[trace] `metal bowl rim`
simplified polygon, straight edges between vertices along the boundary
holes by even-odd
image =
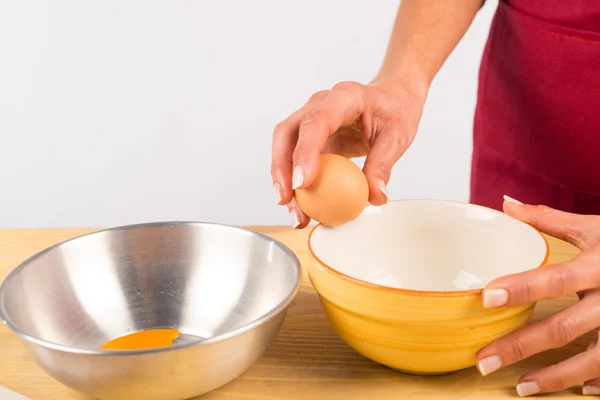
[[[179,350],[185,348],[206,346],[229,339],[247,332],[271,319],[286,309],[296,296],[302,283],[302,273],[301,264],[295,253],[287,246],[280,241],[269,236],[253,230],[234,225],[211,222],[197,221],[160,221],[154,222],[124,225],[98,230],[84,234],[59,242],[40,251],[30,256],[23,261],[9,273],[0,285],[0,319],[5,325],[22,339],[43,347],[58,351],[83,355],[96,355],[100,356],[111,355],[141,355]],[[150,227],[161,227],[164,226],[176,227],[181,226],[214,226],[244,233],[271,242],[289,256],[296,266],[296,275],[293,288],[284,299],[260,317],[248,323],[228,332],[195,342],[184,343],[167,347],[135,350],[94,350],[59,344],[47,341],[24,332],[8,315],[4,307],[5,288],[13,277],[26,267],[30,262],[46,253],[67,243],[81,239],[85,237],[108,232]]]

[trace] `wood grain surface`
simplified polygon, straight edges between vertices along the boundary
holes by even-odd
[[[247,372],[231,383],[198,399],[208,400],[261,399],[267,400],[326,399],[364,400],[393,399],[508,399],[517,397],[514,387],[520,374],[558,362],[584,350],[593,338],[592,334],[579,338],[566,347],[549,351],[483,378],[474,368],[449,375],[436,377],[418,377],[395,372],[368,360],[354,352],[337,337],[323,314],[315,292],[306,276],[305,270],[303,287],[289,309],[285,324],[276,340],[263,358]],[[41,370],[30,357],[19,340],[5,326],[0,324],[0,384],[26,395],[35,400],[73,400],[87,398],[56,382]],[[0,230],[0,279],[27,257],[53,244],[95,230],[91,229],[43,229],[39,230]],[[296,232],[286,227],[251,227],[283,242],[297,254],[304,266],[311,262],[307,250],[308,229]],[[539,302],[531,322],[542,319],[570,305],[577,299],[573,297]],[[550,237],[552,263],[570,259],[578,253],[575,248]],[[580,387],[543,397],[582,398]]]

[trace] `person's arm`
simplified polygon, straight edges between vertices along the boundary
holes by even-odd
[[[288,206],[295,228],[304,228],[310,220],[295,203],[293,190],[310,186],[317,175],[320,153],[331,152],[355,157],[367,155],[363,169],[369,184],[369,202],[374,205],[384,204],[388,200],[386,186],[389,180],[392,168],[412,143],[416,133],[429,87],[436,73],[464,34],[482,4],[482,0],[401,0],[386,56],[377,76],[367,85],[354,82],[340,82],[331,89],[317,92],[305,104],[276,126],[273,135],[271,173],[277,204]]]
[[[418,85],[421,90],[427,90],[435,76],[449,55],[464,35],[485,0],[401,0],[387,52],[379,72],[373,82],[388,83],[398,81],[409,81]]]

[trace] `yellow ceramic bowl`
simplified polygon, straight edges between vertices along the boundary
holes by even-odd
[[[367,207],[361,216],[350,223],[334,228],[317,225],[309,236],[309,248],[314,261],[309,267],[310,280],[318,293],[327,317],[341,338],[358,353],[390,368],[416,374],[443,374],[474,366],[478,350],[496,339],[524,326],[530,317],[535,304],[497,309],[486,309],[482,307],[481,289],[490,281],[503,275],[520,272],[547,264],[548,244],[542,235],[532,227],[494,210],[463,203],[429,200],[393,201],[382,207]]]

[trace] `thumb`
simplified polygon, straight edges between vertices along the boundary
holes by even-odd
[[[503,207],[505,213],[513,217],[529,224],[540,231],[549,235],[568,242],[576,246],[582,250],[587,244],[585,240],[587,222],[585,216],[564,212],[542,205],[526,205],[505,195]]]
[[[388,199],[387,184],[390,178],[392,169],[395,164],[408,148],[410,144],[409,140],[401,140],[401,132],[398,130],[389,129],[377,137],[366,158],[363,171],[368,180],[369,188],[369,202],[374,205],[381,205],[387,203]]]

